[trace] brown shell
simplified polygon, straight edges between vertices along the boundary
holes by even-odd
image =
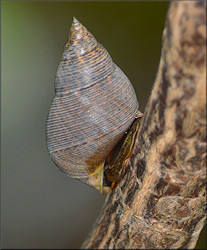
[[[74,18],[68,39],[63,52],[62,59],[58,67],[55,83],[55,95],[48,115],[46,135],[48,149],[51,156],[54,161],[63,171],[76,178],[86,178],[90,175],[96,174],[100,172],[107,156],[123,135],[135,118],[138,108],[138,104],[135,92],[130,82],[124,73],[113,62],[107,51],[96,40],[86,28]]]

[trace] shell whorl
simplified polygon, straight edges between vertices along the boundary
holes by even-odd
[[[138,108],[138,104],[134,90],[130,82],[124,73],[113,62],[110,56],[101,44],[99,44],[93,36],[78,20],[74,18],[70,31],[69,36],[63,51],[62,59],[58,67],[55,83],[55,96],[52,103],[48,117],[46,135],[48,149],[54,161],[60,168],[71,176],[83,178],[94,172],[96,167],[105,160],[108,154],[117,143],[134,120]]]
[[[62,95],[66,93],[75,91],[84,88],[88,87],[94,84],[101,79],[109,75],[114,69],[114,65],[112,60],[108,52],[104,49],[102,45],[98,43],[92,35],[78,20],[74,18],[70,31],[67,42],[64,49],[61,62],[59,64],[55,81],[55,90],[58,95]]]

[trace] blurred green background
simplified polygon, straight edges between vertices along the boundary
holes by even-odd
[[[158,66],[160,56],[161,40],[168,3],[163,2],[20,2],[3,1],[1,7],[2,35],[2,155],[2,166],[1,170],[2,178],[2,248],[45,248],[56,249],[79,248],[86,237],[101,209],[105,196],[78,181],[68,177],[58,170],[49,157],[45,142],[45,130],[47,114],[54,94],[54,78],[64,45],[74,16],[84,25],[109,52],[115,62],[126,74],[134,85],[140,105],[140,110],[143,112],[148,99]],[[205,248],[205,233],[203,229],[203,242],[200,238],[197,248]]]

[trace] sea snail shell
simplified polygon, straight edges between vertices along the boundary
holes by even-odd
[[[119,141],[132,123],[138,110],[138,104],[135,92],[130,82],[124,73],[113,62],[107,51],[96,40],[78,20],[74,18],[66,44],[63,52],[62,59],[58,67],[55,82],[55,96],[51,105],[47,121],[46,137],[48,150],[54,162],[62,171],[75,178],[77,178],[103,192],[107,192],[110,190],[103,185],[103,169],[106,158],[114,147]]]

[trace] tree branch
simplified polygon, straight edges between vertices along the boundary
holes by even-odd
[[[204,207],[206,203],[205,191],[206,181],[206,62],[206,10],[204,1],[176,1],[171,3],[167,16],[163,37],[161,59],[156,78],[137,136],[132,156],[126,163],[124,172],[119,184],[107,197],[101,214],[88,238],[83,245],[84,248],[121,248],[125,249],[146,248],[191,248],[195,247],[199,234],[204,224],[205,216]]]

